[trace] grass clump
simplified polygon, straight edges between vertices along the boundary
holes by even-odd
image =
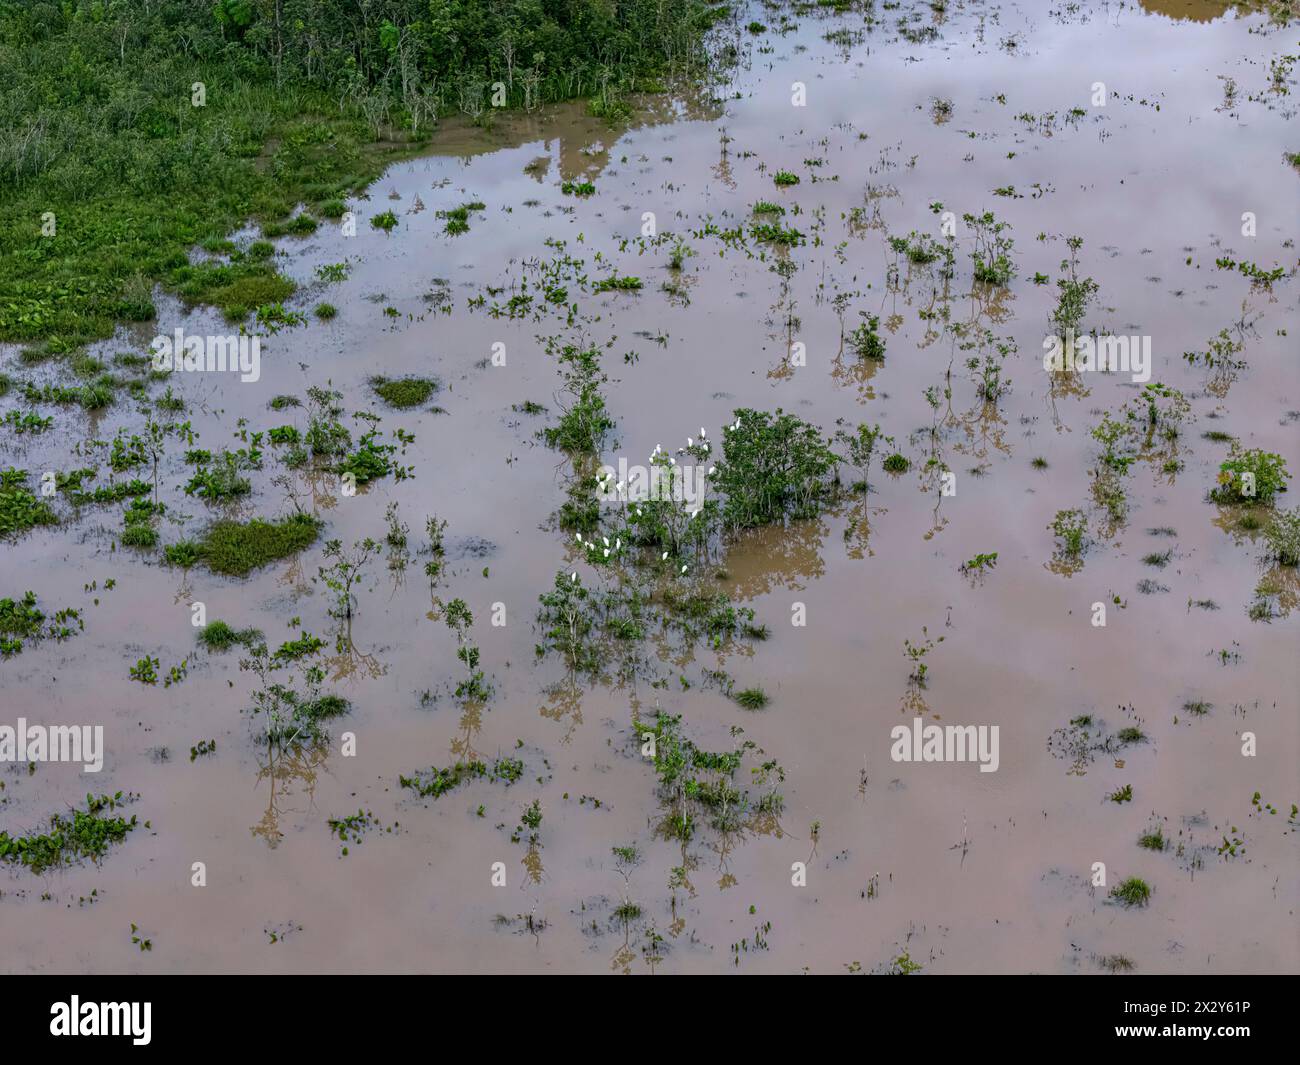
[[[198,640],[209,652],[225,652],[238,644],[251,648],[261,641],[262,635],[260,631],[254,628],[237,630],[224,621],[218,619],[209,623],[198,631]]]
[[[411,376],[395,379],[380,376],[370,378],[369,385],[390,406],[402,409],[418,406],[426,402],[438,389],[438,383],[432,379]]]
[[[199,545],[193,541],[179,541],[164,547],[164,558],[169,564],[188,568],[194,565],[200,559],[201,553]]]
[[[199,544],[200,557],[213,572],[233,576],[244,576],[254,570],[299,552],[312,544],[318,538],[322,523],[307,514],[295,514],[285,520],[268,522],[257,518],[246,522],[224,521],[213,524]]]
[[[1126,906],[1144,906],[1149,902],[1152,892],[1150,887],[1143,879],[1136,877],[1128,877],[1110,891],[1110,895]]]
[[[1161,829],[1158,827],[1141,834],[1138,840],[1138,845],[1145,849],[1160,852],[1166,848],[1167,842],[1163,834]]]
[[[469,217],[471,211],[484,211],[486,204],[476,201],[460,205],[452,209],[437,212],[437,216],[445,220],[445,232],[449,235],[458,235],[469,231]]]
[[[734,697],[736,702],[745,709],[758,710],[767,706],[771,699],[761,688],[753,687],[738,692]]]
[[[788,187],[796,185],[800,183],[800,179],[797,175],[791,172],[783,170],[778,170],[774,176],[774,184],[779,187]]]

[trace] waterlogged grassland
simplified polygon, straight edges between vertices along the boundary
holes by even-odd
[[[140,944],[106,936],[96,964],[172,970],[255,967],[274,943],[282,966],[627,971],[1290,971],[1298,959],[1274,931],[1289,909],[1270,885],[1294,881],[1297,576],[1294,222],[1275,208],[1292,193],[1293,72],[1280,11],[1252,4],[1204,26],[1135,11],[1122,27],[1087,6],[1046,14],[847,2],[715,9],[713,85],[683,48],[606,76],[598,66],[533,82],[524,38],[484,55],[479,97],[448,81],[434,113],[399,85],[402,34],[363,43],[368,72],[395,70],[387,113],[363,90],[340,101],[296,81],[243,161],[272,208],[233,205],[214,239],[174,234],[184,260],[147,277],[145,320],[78,295],[4,351],[2,547],[23,577],[2,601],[5,687],[25,706],[106,723],[105,789],[128,791],[153,835],[49,820],[83,801],[79,766],[11,765],[0,776],[0,828],[57,877],[49,893],[122,930],[139,917],[139,882],[172,873]],[[181,325],[192,336],[254,330],[263,343],[259,378],[153,370],[147,343]],[[999,768],[891,758],[892,728],[914,721],[1000,729]],[[34,897],[31,861],[8,860],[17,950],[70,965],[63,912]],[[1150,338],[1150,375],[1044,364],[1053,340],[1115,337]],[[339,175],[280,155],[315,114],[358,168]],[[364,899],[369,926],[344,959],[330,916]],[[1230,180],[1199,163],[1206,142],[1238,163]],[[1153,49],[1179,57],[1179,81],[1137,62]],[[682,487],[679,499],[628,497],[651,479]],[[197,850],[209,870],[206,894],[184,887]],[[511,109],[488,104],[492,74],[504,72]],[[1132,59],[1122,85],[1089,55]],[[109,271],[113,259],[86,248],[84,270]],[[69,183],[66,157],[39,180]],[[219,885],[237,867],[238,898]]]

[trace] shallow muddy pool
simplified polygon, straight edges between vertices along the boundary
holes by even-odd
[[[1297,944],[1300,578],[1267,557],[1264,531],[1297,489],[1262,507],[1210,499],[1233,446],[1277,454],[1300,471],[1296,290],[1296,79],[1276,65],[1295,40],[1267,17],[1209,2],[1124,4],[875,4],[876,12],[753,8],[732,33],[740,62],[715,94],[638,96],[633,119],[613,126],[578,104],[498,118],[488,131],[447,121],[432,154],[395,165],[351,208],[357,224],[275,241],[308,323],[262,336],[259,380],[211,372],[172,376],[201,449],[248,448],[251,433],[308,425],[308,406],[271,409],[272,397],[332,387],[355,439],[372,411],[406,476],[380,476],[348,495],[336,473],[285,466],[285,448],[264,441],[251,492],[226,505],[185,494],[187,445],[171,439],[159,464],[162,544],[198,537],[216,519],[274,518],[300,508],[326,523],[312,548],[239,579],[122,545],[122,506],[95,506],[3,545],[4,594],[83,611],[84,632],[35,642],[0,663],[0,723],[103,724],[104,770],[38,762],[3,765],[0,827],[17,836],[94,794],[122,792],[139,825],[99,861],[59,871],[0,870],[0,914],[6,971],[892,972],[1295,972]],[[540,436],[571,402],[547,339],[598,348],[610,430],[597,464],[643,466],[652,452],[723,439],[738,410],[785,411],[823,431],[880,426],[867,492],[840,490],[816,514],[730,535],[670,567],[592,556],[560,517],[576,461]],[[267,753],[244,649],[202,650],[192,620],[200,602],[206,619],[263,630],[270,647],[313,633],[324,689],[351,703],[320,743]],[[574,670],[537,615],[557,576],[609,594],[636,584],[636,570],[656,597],[638,636],[593,639],[599,668]],[[1150,372],[1047,371],[1043,345],[1070,272],[1097,282],[1078,331],[1149,342]],[[673,827],[681,801],[643,745],[658,710],[700,751],[741,753],[731,794],[699,806],[687,841]],[[139,430],[140,418],[123,403],[95,417],[60,409],[50,432],[0,435],[6,465],[38,472],[87,465],[67,449]],[[965,761],[898,761],[894,728],[927,725],[997,728],[996,771]],[[673,598],[723,592],[767,637],[690,638],[658,617]],[[1144,410],[1151,381],[1182,394],[1175,434],[1145,434],[1112,464],[1094,428]],[[159,297],[159,320],[101,346],[100,357],[147,352],[154,335],[230,333],[218,314]],[[381,542],[361,572],[348,642],[330,611],[325,543]],[[436,378],[433,397],[404,411],[385,404],[368,383],[375,376]],[[1008,240],[1014,274],[1003,286],[973,278],[978,241]],[[423,796],[400,779],[478,759],[490,770]],[[459,694],[458,646],[478,648],[487,693]],[[1072,509],[1087,523],[1086,546],[1071,555],[1051,526]],[[427,578],[429,516],[446,523],[437,583]],[[884,358],[860,357],[852,337],[873,320]],[[1151,888],[1146,904],[1126,905],[1110,891],[1132,877]],[[389,505],[409,528],[406,551],[385,542]],[[473,615],[460,644],[446,611],[459,598]],[[468,232],[448,234],[445,214],[466,203]],[[156,684],[128,674],[144,658],[158,659]],[[768,696],[756,710],[734,697],[750,688]]]

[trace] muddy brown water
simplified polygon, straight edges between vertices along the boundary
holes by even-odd
[[[45,875],[0,872],[0,937],[5,971],[884,972],[904,952],[926,972],[1101,972],[1103,958],[1122,954],[1141,972],[1296,971],[1297,636],[1300,610],[1259,623],[1246,615],[1262,572],[1259,540],[1206,498],[1227,446],[1201,437],[1216,428],[1299,466],[1295,278],[1261,291],[1215,258],[1296,267],[1295,95],[1270,91],[1267,60],[1286,51],[1286,34],[1216,3],[1142,5],[951,5],[927,43],[899,39],[896,10],[863,39],[839,46],[823,35],[862,26],[861,16],[798,16],[798,31],[745,38],[743,64],[719,102],[647,100],[634,122],[615,130],[575,105],[499,120],[489,133],[448,123],[430,156],[394,166],[355,207],[358,232],[277,241],[304,312],[327,298],[339,317],[265,338],[260,382],[177,377],[202,447],[234,446],[240,417],[254,430],[306,418],[266,407],[271,396],[331,380],[351,412],[369,409],[417,437],[402,459],[416,474],[340,498],[331,477],[299,482],[333,538],[381,537],[392,500],[421,548],[426,513],[447,520],[448,574],[437,594],[469,603],[494,698],[467,711],[452,698],[456,641],[431,610],[418,549],[400,581],[378,560],[360,592],[353,655],[329,658],[329,685],[353,703],[327,748],[267,764],[247,716],[250,682],[231,654],[196,652],[189,606],[280,640],[333,631],[316,575],[321,546],[241,580],[168,568],[119,547],[120,507],[87,508],[79,520],[4,545],[4,595],[36,589],[44,605],[84,608],[86,632],[0,662],[0,722],[103,723],[108,757],[98,777],[70,765],[5,766],[0,826],[27,831],[91,791],[135,793],[142,826],[98,864]],[[599,277],[610,268],[644,279],[639,294],[579,295],[582,334],[604,345],[613,432],[604,461],[680,446],[703,425],[716,440],[736,407],[783,408],[830,431],[837,420],[878,422],[915,465],[899,478],[873,470],[870,497],[730,545],[720,586],[771,628],[767,642],[658,662],[666,686],[569,683],[559,658],[534,658],[536,601],[560,569],[591,573],[553,523],[569,467],[534,436],[547,419],[511,410],[528,399],[555,409],[559,378],[538,337],[573,334],[557,316],[511,321],[468,306],[491,285],[507,300],[551,238]],[[1088,325],[1152,338],[1154,375],[1192,399],[1176,475],[1140,462],[1128,476],[1129,518],[1069,576],[1051,568],[1053,514],[1090,503],[1091,426],[1136,393],[1126,374],[1093,374],[1054,390],[1041,358],[1056,279],[1066,234],[1084,238],[1079,271],[1101,285]],[[1018,277],[1000,297],[971,287],[968,230],[960,226],[950,314],[1013,339],[1008,395],[988,409],[957,351],[938,444],[957,493],[943,498],[919,472],[934,417],[923,390],[944,387],[952,338],[925,339],[934,283],[915,268],[890,285],[887,234],[940,233],[934,202],[958,214],[991,210],[1013,226]],[[736,725],[786,770],[781,817],[725,837],[705,829],[686,850],[663,837],[654,774],[637,750],[632,711],[681,713],[686,736],[724,750]],[[927,719],[1000,728],[1000,768],[892,762],[889,729],[912,718],[903,645],[925,629],[946,639],[928,656]],[[738,225],[761,198],[787,206],[784,222],[820,239],[794,249],[788,293],[765,259],[692,236],[683,299],[666,295],[667,248],[637,249],[645,211],[665,233]],[[61,449],[135,423],[126,403],[96,418],[61,410],[50,435],[2,438],[6,462],[34,471],[81,465]],[[476,781],[435,800],[413,800],[397,776],[471,755],[522,757],[526,775],[512,787]],[[1053,732],[1085,713],[1115,729],[1138,722],[1150,740],[1072,772],[1048,747]],[[1245,318],[1244,368],[1221,395],[1181,355]],[[365,387],[373,373],[436,375],[443,413],[386,411]],[[843,321],[879,314],[888,357],[870,373],[841,351],[836,293],[854,293]],[[227,512],[181,494],[186,468],[175,454],[164,469],[168,543]],[[155,332],[228,333],[215,314],[161,300],[158,327],[119,336],[103,351],[144,350]],[[1153,886],[1149,907],[1125,910],[1090,883],[1094,862]],[[700,683],[702,668],[722,668],[773,697],[754,713]],[[228,513],[270,515],[287,510],[270,450],[252,495]],[[143,655],[190,666],[179,687],[139,685],[126,672]],[[343,857],[325,822],[361,808],[381,822]],[[436,212],[475,199],[487,204],[462,237],[445,237]],[[538,849],[509,838],[533,798],[544,810]],[[1157,823],[1186,853],[1142,851],[1136,837]],[[963,561],[996,550],[998,566],[980,583],[960,575]],[[317,266],[348,259],[353,272],[341,285],[314,281]],[[642,853],[625,884],[610,848],[632,844]],[[628,929],[612,914],[626,892],[643,910]],[[559,183],[587,178],[598,190],[587,200],[561,194]],[[1118,597],[1103,629],[1091,625],[1092,603]],[[388,208],[401,220],[390,235],[367,223]],[[689,887],[668,889],[669,870],[686,862]],[[216,753],[190,763],[189,747],[211,737]],[[643,953],[649,929],[664,937],[657,962]],[[1141,556],[1171,547],[1170,565],[1154,570]],[[1245,841],[1236,858],[1217,853],[1225,834]],[[796,188],[774,188],[778,168],[802,175]],[[805,344],[806,366],[787,364],[790,340]],[[130,943],[133,922],[153,941],[147,954]],[[340,756],[342,732],[356,734],[357,756]],[[1089,102],[1096,81],[1112,93],[1104,108]],[[1242,757],[1242,732],[1256,734],[1258,755]],[[1190,699],[1213,704],[1203,718],[1181,710]],[[933,99],[951,99],[951,117],[936,122]],[[791,106],[792,82],[805,83],[807,106]],[[206,863],[207,887],[190,885],[195,861]],[[1257,236],[1240,235],[1244,211],[1256,214]],[[1130,783],[1131,803],[1105,800]]]

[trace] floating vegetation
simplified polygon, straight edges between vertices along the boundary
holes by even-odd
[[[436,799],[464,783],[477,779],[485,779],[491,782],[503,782],[508,786],[518,781],[523,773],[523,762],[517,759],[499,758],[490,765],[482,761],[458,762],[444,769],[434,768],[418,771],[410,776],[399,776],[399,786],[411,790],[421,797]]]
[[[35,593],[28,590],[21,599],[0,598],[0,657],[9,658],[22,652],[26,642],[48,639],[61,642],[84,630],[84,621],[81,611],[68,607],[62,608],[49,617],[38,607]]]
[[[20,836],[13,836],[0,829],[0,861],[21,865],[37,875],[85,860],[100,861],[113,845],[123,842],[129,833],[137,827],[137,817],[108,816],[118,808],[134,800],[135,796],[125,795],[119,791],[112,796],[102,795],[97,798],[88,794],[84,806],[73,810],[68,814],[54,814],[49,818],[48,831],[42,832],[32,831]]]

